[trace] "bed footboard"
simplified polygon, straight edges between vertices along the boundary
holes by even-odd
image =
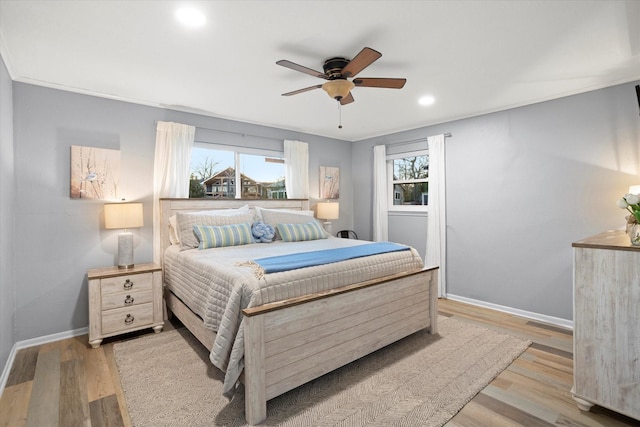
[[[429,328],[431,334],[437,333],[437,268],[408,274],[391,276],[333,290],[324,293],[287,300],[244,310],[245,372],[245,408],[247,423],[254,425],[266,420],[266,401],[271,399],[422,329]]]

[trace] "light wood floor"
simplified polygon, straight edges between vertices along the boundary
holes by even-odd
[[[442,299],[439,304],[440,314],[466,320],[510,333],[531,340],[533,345],[469,403],[448,423],[446,427],[541,426],[640,426],[639,422],[598,407],[587,413],[579,411],[569,394],[572,383],[572,335],[570,331],[502,313]],[[90,349],[86,335],[19,351],[0,402],[0,426],[62,426],[66,427],[85,426],[131,426],[112,351],[112,345],[123,337],[106,340],[99,349]],[[175,325],[167,324],[164,330],[173,329]],[[123,339],[136,339],[130,335]]]

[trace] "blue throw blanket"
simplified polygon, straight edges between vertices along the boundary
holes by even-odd
[[[407,246],[386,242],[378,242],[343,248],[339,248],[307,252],[285,255],[261,258],[252,261],[260,266],[264,270],[264,274],[279,272],[307,267],[321,265],[367,256],[411,249]]]

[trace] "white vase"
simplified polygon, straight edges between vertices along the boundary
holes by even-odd
[[[636,223],[632,223],[634,224],[627,224],[626,231],[626,232],[630,239],[631,244],[635,246],[640,246],[640,224]]]

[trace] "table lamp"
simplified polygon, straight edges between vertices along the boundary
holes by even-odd
[[[123,229],[118,238],[118,268],[123,269],[134,268],[133,234],[127,229],[135,228],[143,226],[143,207],[142,203],[113,203],[104,205],[105,221],[105,229]]]
[[[320,202],[317,206],[317,217],[320,219],[324,219],[325,221],[323,225],[326,231],[330,234],[332,234],[332,226],[330,220],[339,218],[339,203],[324,202]]]

